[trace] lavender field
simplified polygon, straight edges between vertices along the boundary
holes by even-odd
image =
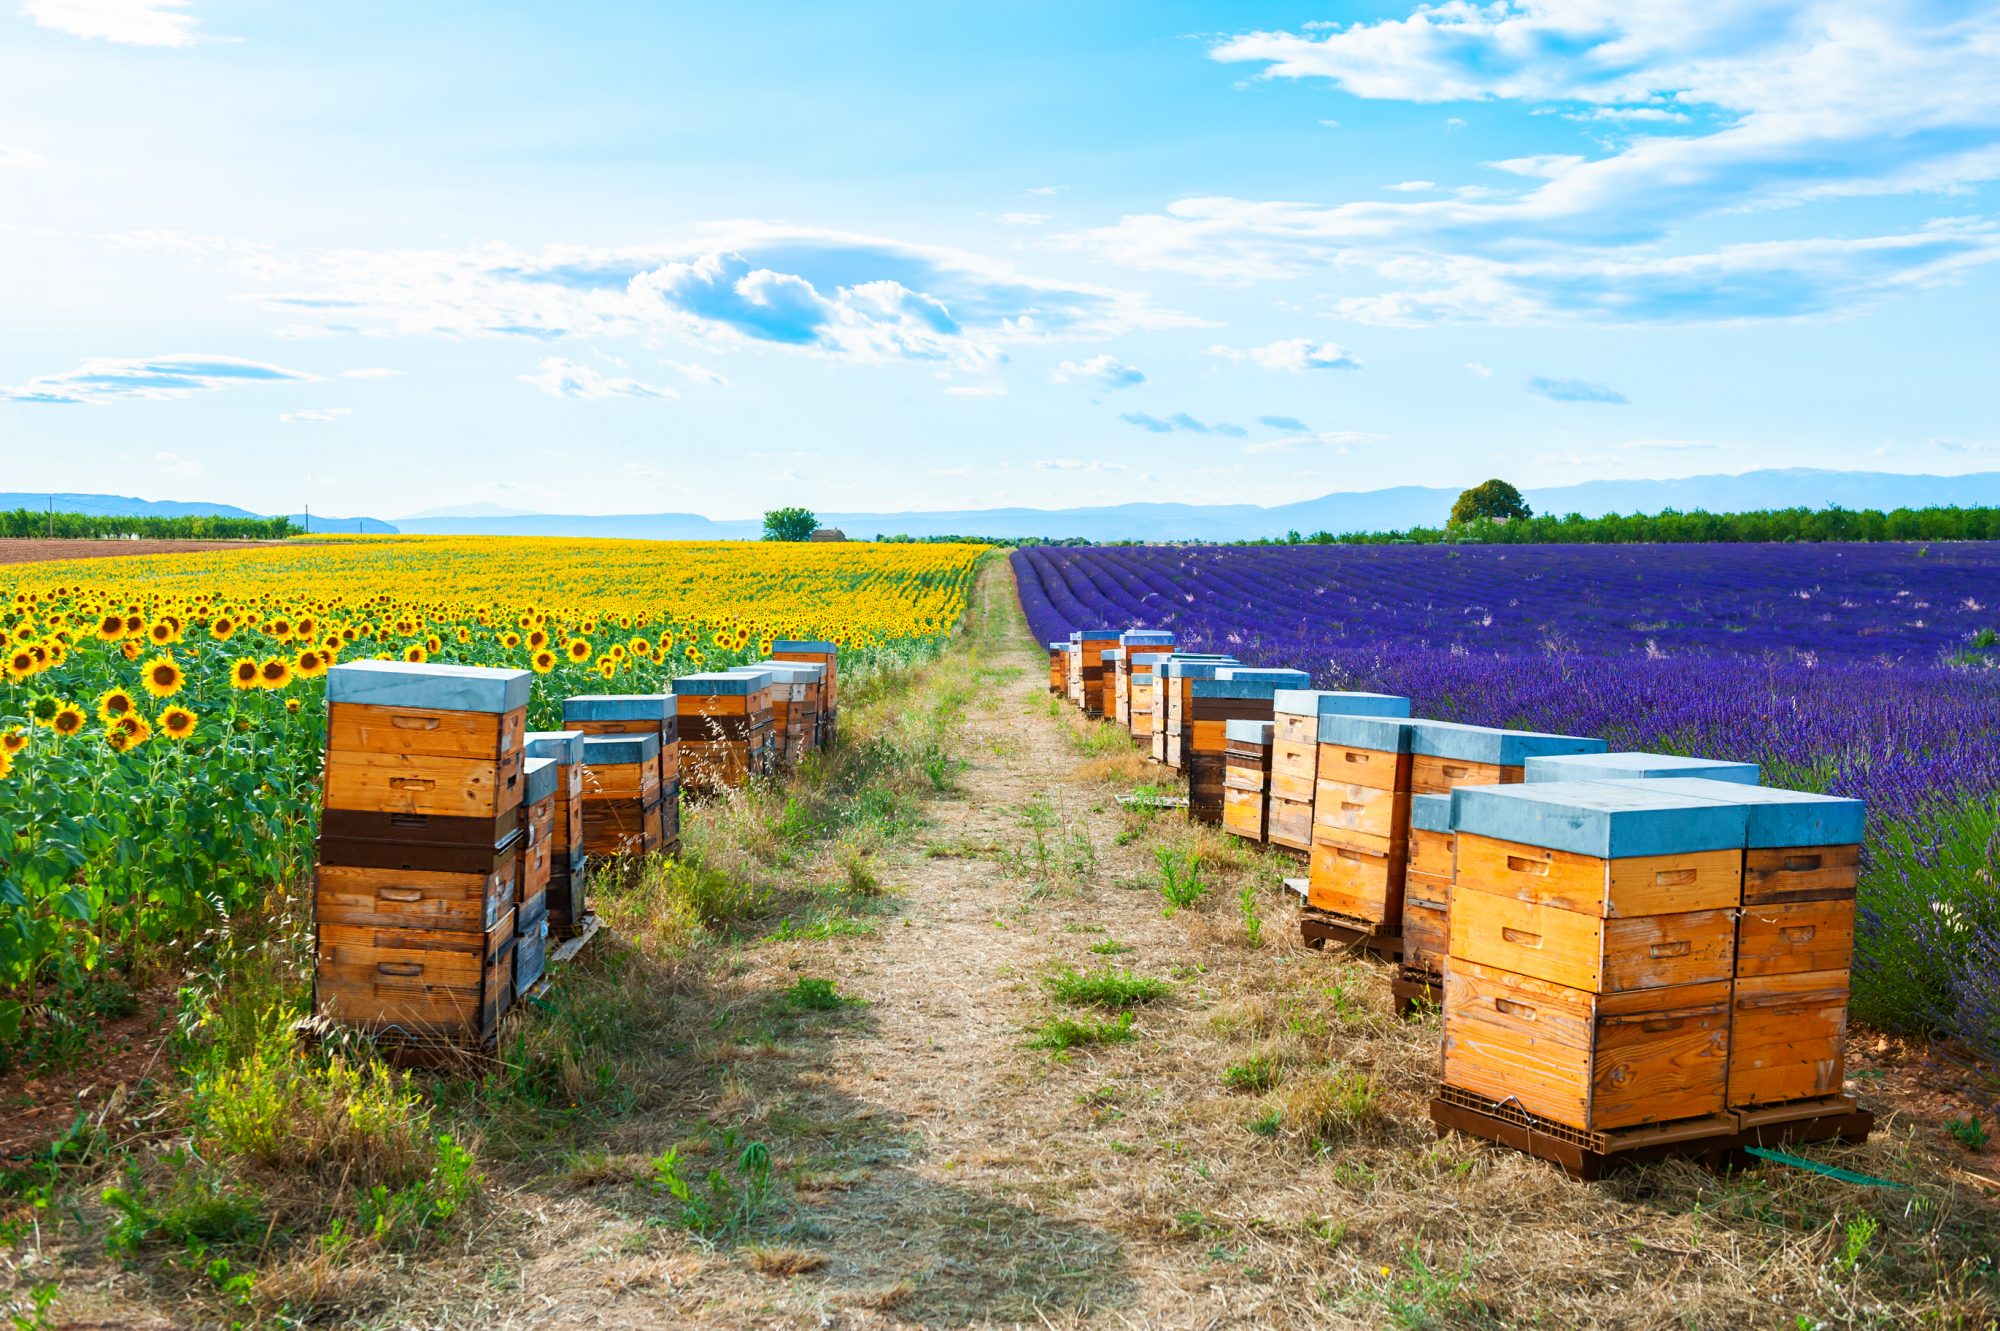
[[[1941,543],[1929,545],[1034,547],[1013,553],[1023,609],[1040,640],[1097,624],[1172,629],[1183,646],[1308,670],[1317,684],[1407,693],[1422,716],[1604,737],[1613,746],[1760,761],[1768,783],[1860,796],[1871,808],[1854,997],[1857,1012],[1883,1026],[1952,1035],[1987,1053],[2000,1053],[2000,654],[2000,543]]]

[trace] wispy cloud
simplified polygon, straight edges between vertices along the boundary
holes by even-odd
[[[1146,374],[1106,354],[1078,361],[1066,361],[1057,366],[1050,376],[1053,383],[1083,382],[1109,389],[1132,387],[1146,382]]]
[[[1466,363],[1466,368],[1476,376],[1484,378],[1492,378],[1495,372],[1492,368],[1479,361],[1474,361]]]
[[[1408,180],[1385,186],[1390,191],[1409,193],[1435,191],[1438,187],[1435,182],[1427,180]]]
[[[668,359],[664,359],[659,363],[673,369],[689,381],[715,387],[728,387],[732,383],[722,371],[700,364]]]
[[[1559,379],[1535,375],[1527,381],[1527,388],[1529,392],[1553,401],[1616,404],[1625,404],[1629,401],[1623,394],[1610,387],[1579,379]]]
[[[117,401],[177,399],[236,385],[287,382],[319,382],[317,375],[233,357],[178,354],[148,359],[91,358],[74,370],[41,376],[11,387],[0,386],[0,400],[49,404],[109,403]]]
[[[1143,412],[1122,413],[1120,418],[1128,423],[1152,433],[1179,432],[1235,438],[1243,437],[1248,433],[1243,427],[1223,422],[1210,423],[1199,420],[1186,413],[1175,413],[1163,419]]]
[[[277,418],[283,423],[307,423],[318,424],[333,423],[351,414],[351,408],[319,408],[283,413]]]
[[[45,28],[88,39],[101,39],[112,43],[176,48],[190,46],[200,39],[195,30],[199,21],[187,11],[191,0],[26,0],[19,13]]]
[[[46,165],[46,159],[40,154],[28,149],[10,145],[0,144],[0,169],[11,168],[28,168]]]
[[[1318,449],[1344,454],[1358,446],[1381,441],[1385,436],[1363,432],[1345,431],[1308,432],[1250,444],[1245,447],[1245,452],[1251,454],[1269,454]]]
[[[1627,451],[1717,451],[1722,446],[1708,441],[1664,439],[1645,439],[1625,442],[1619,446]]]
[[[645,398],[659,399],[679,397],[678,392],[671,387],[648,385],[630,378],[607,376],[593,368],[559,357],[550,357],[541,361],[535,372],[517,377],[553,396],[582,400],[602,400],[614,398]]]
[[[1086,461],[1072,458],[1038,460],[1032,465],[1039,470],[1098,472],[1121,472],[1129,469],[1123,464],[1099,460]]]
[[[191,476],[199,473],[202,469],[201,464],[197,461],[171,451],[161,451],[154,454],[154,463],[157,470],[166,476]]]
[[[1251,348],[1236,348],[1220,345],[1211,346],[1208,354],[1227,359],[1254,363],[1268,370],[1299,373],[1309,370],[1358,368],[1361,363],[1337,343],[1316,341],[1306,338],[1293,338]]]
[[[1259,424],[1270,428],[1299,433],[1310,431],[1308,425],[1295,417],[1275,415],[1259,416],[1257,420]]]

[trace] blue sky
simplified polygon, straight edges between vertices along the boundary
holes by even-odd
[[[94,490],[387,517],[470,502],[558,512],[690,511],[735,518],[787,501],[833,510],[1167,501],[1281,503],[1331,490],[1507,477],[1525,485],[1799,465],[1949,473],[2000,468],[1993,313],[2000,290],[2000,4],[1587,0],[1508,5],[884,4],[285,4],[190,0],[11,0],[0,33],[0,489]]]

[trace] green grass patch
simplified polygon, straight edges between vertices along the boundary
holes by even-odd
[[[1055,1000],[1069,1006],[1090,1006],[1115,1010],[1152,1002],[1169,993],[1169,987],[1164,981],[1136,975],[1128,969],[1109,968],[1087,973],[1067,966],[1044,980],[1044,986]]]
[[[1030,1048],[1062,1052],[1081,1047],[1128,1043],[1136,1038],[1131,1011],[1124,1011],[1112,1020],[1093,1018],[1051,1018],[1034,1029],[1029,1044]]]

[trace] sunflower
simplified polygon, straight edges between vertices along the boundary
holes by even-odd
[[[73,703],[64,702],[49,723],[51,729],[60,735],[69,736],[79,733],[84,727],[88,719],[82,708]]]
[[[258,669],[258,683],[260,687],[271,690],[283,689],[291,683],[293,678],[293,670],[290,662],[280,657],[271,657],[262,662]]]
[[[107,614],[102,617],[97,629],[97,636],[102,640],[108,642],[119,640],[126,634],[124,617],[117,614]]]
[[[145,667],[142,682],[147,692],[156,698],[166,698],[179,691],[185,680],[184,672],[170,657],[160,656],[148,662]]]
[[[520,633],[510,631],[503,634],[500,640],[503,647],[509,649],[517,648],[521,645],[522,639]]]
[[[591,644],[583,638],[575,638],[568,643],[566,650],[569,657],[573,662],[580,663],[589,659],[592,652]]]
[[[32,653],[22,647],[10,653],[6,662],[6,672],[9,678],[15,680],[24,679],[33,673],[37,663]]]
[[[288,619],[281,617],[266,626],[265,631],[268,636],[280,642],[288,640],[293,634],[292,626]]]
[[[136,660],[140,654],[141,649],[138,642],[129,639],[121,644],[120,653],[126,661]]]
[[[233,689],[246,690],[258,687],[260,683],[260,665],[255,659],[245,657],[237,660],[231,666],[231,682]]]
[[[141,634],[146,628],[145,619],[134,609],[130,609],[124,622],[128,637]]]
[[[134,711],[136,704],[131,694],[126,690],[114,688],[101,695],[98,701],[97,713],[101,721],[108,723],[120,716]]]
[[[124,753],[146,742],[150,737],[150,729],[135,718],[125,718],[106,734],[106,743],[116,752]]]
[[[599,663],[598,672],[603,679],[608,680],[615,678],[616,672],[616,664],[607,659]]]
[[[11,772],[13,759],[9,750],[0,749],[0,780],[4,780]]]
[[[45,726],[51,724],[62,703],[52,695],[45,694],[37,697],[30,706],[30,718],[37,724]]]
[[[428,653],[424,644],[418,643],[413,643],[406,646],[401,659],[408,663],[425,663],[428,659]]]
[[[28,733],[17,727],[12,727],[0,736],[0,754],[10,755],[18,752],[26,747],[29,739]]]
[[[236,633],[237,625],[235,621],[225,615],[214,620],[210,628],[211,637],[216,641],[227,641]]]
[[[301,678],[315,678],[325,674],[329,666],[328,658],[319,651],[308,649],[299,653],[294,663],[296,672]]]
[[[285,706],[287,713],[295,715],[300,711],[301,707],[300,700],[296,697],[291,697],[286,700]]]
[[[167,738],[178,741],[187,739],[194,733],[198,719],[197,714],[184,706],[174,705],[167,708],[160,714],[159,725],[161,733]]]
[[[163,620],[154,623],[147,631],[147,638],[154,646],[167,646],[178,640],[179,636],[172,624]]]
[[[531,650],[539,650],[548,645],[550,639],[548,634],[540,628],[536,628],[529,633],[526,641]]]
[[[531,659],[532,669],[539,674],[545,674],[552,670],[558,661],[555,654],[546,647],[534,653]]]
[[[472,634],[471,630],[468,626],[460,625],[456,632],[457,641],[461,644],[469,644],[472,640]]]

